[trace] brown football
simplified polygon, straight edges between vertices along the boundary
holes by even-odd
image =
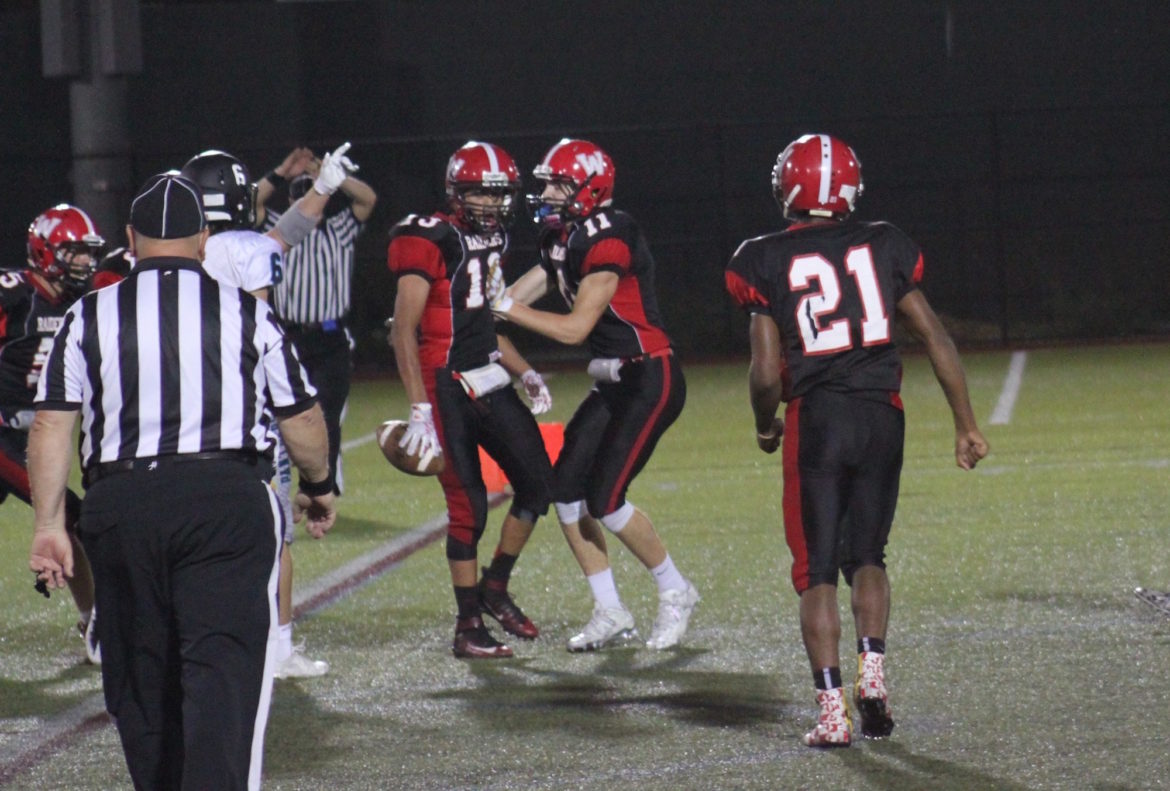
[[[442,454],[435,455],[425,460],[417,455],[409,454],[398,445],[407,428],[407,422],[400,420],[389,420],[380,425],[376,432],[376,438],[385,458],[396,468],[408,474],[419,476],[431,476],[439,474],[445,467],[445,458]]]

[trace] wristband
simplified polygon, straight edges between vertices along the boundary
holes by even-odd
[[[280,175],[274,169],[267,172],[263,178],[269,181],[276,189],[282,189],[286,187],[288,182],[286,178]]]
[[[302,475],[299,479],[298,485],[299,491],[311,497],[317,497],[333,493],[334,489],[334,484],[333,477],[330,473],[324,480],[317,482],[308,482]]]

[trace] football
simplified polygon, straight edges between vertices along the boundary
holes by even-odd
[[[400,447],[399,443],[407,428],[407,422],[400,420],[387,420],[376,430],[376,437],[383,454],[392,466],[408,474],[419,476],[431,476],[439,474],[444,468],[446,462],[442,454],[421,457],[416,454],[408,454],[404,448]]]

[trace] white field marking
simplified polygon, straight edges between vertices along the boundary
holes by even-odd
[[[1010,423],[1013,410],[1021,388],[1026,360],[1026,351],[1017,351],[1012,354],[1008,372],[1006,377],[997,403],[989,419],[989,425],[1006,425]]]
[[[389,571],[405,558],[439,538],[446,529],[447,518],[445,513],[429,520],[331,572],[300,586],[294,597],[294,618],[309,614],[329,606]],[[74,745],[82,734],[95,727],[103,727],[110,723],[101,692],[83,700],[71,708],[44,721],[42,727],[0,745],[0,786]],[[489,496],[488,507],[494,508],[508,501],[511,495],[498,493]]]

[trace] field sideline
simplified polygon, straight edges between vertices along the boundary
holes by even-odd
[[[1170,621],[1133,599],[1132,587],[1170,588],[1170,408],[1170,344],[1029,350],[1023,362],[1007,351],[965,354],[974,405],[993,452],[973,474],[954,467],[949,412],[924,356],[907,356],[904,395],[908,417],[906,465],[889,558],[894,600],[889,646],[891,699],[898,726],[890,739],[823,754],[797,741],[816,715],[780,526],[779,459],[754,449],[744,363],[688,365],[688,406],[632,489],[630,499],[651,514],[679,565],[704,595],[681,649],[660,653],[637,648],[570,656],[562,643],[589,616],[589,593],[552,519],[543,519],[516,570],[513,593],[544,632],[534,643],[512,642],[517,658],[502,662],[460,662],[449,657],[452,605],[441,541],[418,543],[443,507],[438,485],[393,472],[370,442],[346,453],[346,494],[337,528],[321,543],[297,536],[298,639],[334,666],[324,679],[277,683],[266,754],[266,789],[555,789],[637,784],[642,789],[809,788],[934,789],[1143,789],[1170,786],[1170,756],[1165,745],[1170,696],[1164,680]],[[36,597],[26,565],[30,510],[14,499],[0,506],[0,594],[8,604],[0,613],[0,785],[13,788],[107,789],[129,787],[115,732],[101,713],[99,674],[84,663],[68,596]],[[345,435],[356,440],[406,410],[400,385],[391,380],[356,384]],[[648,633],[655,607],[653,584],[614,541],[615,576],[643,634]],[[588,384],[578,372],[551,375],[555,420],[566,421]],[[501,511],[492,511],[486,542],[494,546]],[[853,654],[852,628],[845,629],[842,657]],[[381,576],[356,578],[354,572],[377,565]],[[1017,367],[1015,397],[1004,403]]]

